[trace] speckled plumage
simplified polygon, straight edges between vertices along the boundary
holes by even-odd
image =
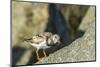
[[[32,36],[30,39],[26,40],[30,45],[38,49],[37,50],[36,52],[38,52],[39,49],[43,49],[44,53],[45,51],[45,49],[50,48],[50,47],[55,45],[58,44],[56,45],[60,44],[60,39],[59,35],[50,33],[51,32],[43,32],[45,33],[40,33]],[[39,55],[38,58],[39,60]],[[38,55],[38,54],[37,53],[37,55]]]

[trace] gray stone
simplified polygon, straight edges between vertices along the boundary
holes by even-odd
[[[97,7],[93,6],[90,6],[92,7],[89,7],[88,11],[87,11],[85,16],[84,16],[82,21],[79,27],[79,31],[80,30],[86,31],[87,30],[90,23],[94,23],[95,19],[96,21],[95,15],[96,17],[95,13],[96,15],[95,11],[96,12],[95,8]]]
[[[95,23],[91,23],[88,28],[88,29],[83,36],[83,37],[77,39],[68,46],[65,47],[57,51],[52,54],[51,54],[46,58],[44,58],[40,61],[35,64],[38,64],[53,63],[59,63],[68,62],[72,62],[87,61],[95,61],[96,60],[95,57],[95,43],[96,45],[95,40]]]

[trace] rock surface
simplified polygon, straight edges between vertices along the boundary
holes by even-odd
[[[73,62],[88,61],[95,61],[96,60],[95,57],[95,23],[91,23],[88,28],[88,29],[83,36],[83,37],[80,38],[76,40],[71,44],[70,45],[63,48],[57,51],[50,55],[46,58],[44,58],[40,61],[35,64],[39,64],[52,63],[58,63],[69,62]]]
[[[89,7],[89,8],[81,23],[79,27],[80,30],[86,31],[87,30],[90,23],[94,23],[94,22],[96,19],[96,9],[95,11],[96,7],[94,6],[93,6]]]
[[[37,4],[39,3],[35,3],[25,2],[13,1],[12,4],[12,33],[13,31],[12,38],[12,47],[15,47],[16,45],[19,46],[21,46],[17,44],[20,44],[23,40],[25,36],[33,35],[31,34],[36,33],[44,31],[48,21],[48,4],[41,3]]]

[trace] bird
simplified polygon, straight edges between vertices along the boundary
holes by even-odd
[[[36,51],[37,59],[40,60],[42,59],[40,58],[38,53],[39,49],[43,49],[44,58],[45,57],[47,57],[45,50],[57,44],[58,46],[61,42],[60,43],[60,39],[59,35],[50,33],[51,32],[45,32],[41,33],[34,35],[29,39],[26,39],[27,42],[32,46],[36,48]]]

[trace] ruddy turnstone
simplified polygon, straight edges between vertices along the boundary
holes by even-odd
[[[30,45],[37,48],[36,52],[37,56],[37,59],[40,60],[42,58],[39,58],[38,50],[41,49],[43,49],[43,53],[46,58],[47,56],[45,52],[46,49],[51,47],[52,46],[56,45],[55,44],[59,45],[60,43],[60,39],[59,35],[55,34],[53,35],[52,33],[48,32],[43,32],[45,33],[36,34],[38,35],[33,35],[32,38],[26,40]]]

